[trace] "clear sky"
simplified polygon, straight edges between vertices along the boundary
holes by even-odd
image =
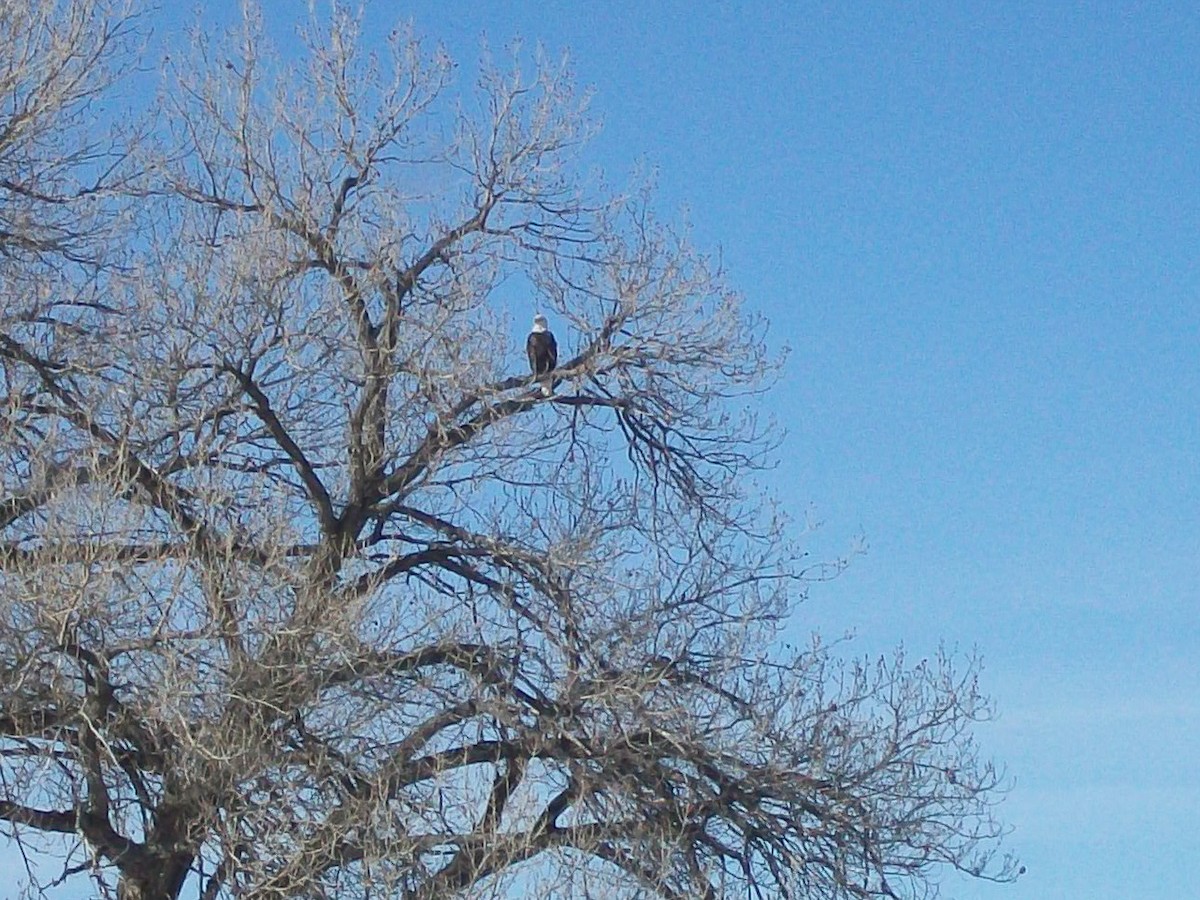
[[[699,3],[681,2],[408,2],[402,12],[468,65],[483,35],[499,46],[515,34],[553,50],[567,48],[605,123],[594,152],[615,181],[641,160],[658,169],[663,209],[687,208],[698,244],[720,250],[733,280],[772,322],[771,339],[793,349],[773,405],[788,431],[775,484],[800,519],[811,508],[823,524],[811,546],[815,557],[841,552],[861,533],[870,548],[833,584],[816,586],[795,630],[855,631],[854,652],[877,653],[902,641],[919,657],[945,643],[984,655],[984,683],[1002,715],[980,738],[1016,779],[1003,814],[1028,873],[1013,887],[947,882],[946,893],[968,900],[1156,900],[1197,896],[1193,872],[1200,850],[1200,333],[1200,9],[1189,4],[975,3]]]
[[[945,893],[967,900],[1158,900],[1198,896],[1192,871],[1200,852],[1200,206],[1200,9],[1186,3],[1068,3],[494,2],[430,0],[378,3],[369,14],[382,29],[401,15],[456,56],[465,87],[484,35],[498,49],[515,36],[569,54],[605,125],[589,155],[619,184],[639,162],[657,168],[662,212],[687,211],[698,245],[720,251],[733,281],[772,322],[771,341],[793,351],[771,405],[788,431],[773,484],[799,520],[810,514],[824,523],[810,545],[816,559],[843,552],[861,533],[870,547],[839,580],[814,587],[794,631],[856,632],[850,652],[873,654],[903,643],[918,657],[944,643],[983,654],[985,686],[1002,718],[979,734],[985,749],[1007,765],[1016,785],[1001,812],[1028,873],[1013,887],[947,881]],[[266,2],[270,29],[287,36],[304,3]]]

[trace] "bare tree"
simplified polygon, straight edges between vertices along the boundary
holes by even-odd
[[[969,664],[960,676],[948,661],[841,663],[819,643],[793,650],[778,641],[812,574],[750,479],[771,449],[771,431],[748,411],[775,371],[761,329],[715,267],[652,214],[646,193],[612,197],[576,174],[589,119],[561,63],[483,67],[475,89],[453,94],[451,61],[399,30],[365,54],[356,19],[337,11],[310,27],[303,61],[273,58],[252,11],[240,33],[216,44],[197,34],[164,90],[154,154],[142,149],[136,186],[111,150],[85,142],[91,101],[120,67],[129,16],[92,3],[43,2],[26,17],[5,3],[0,146],[0,353],[4,391],[0,525],[0,819],[10,837],[37,850],[39,834],[77,841],[53,879],[79,873],[120,898],[448,897],[489,895],[899,897],[925,894],[947,868],[1003,880],[1013,873],[997,852],[998,773],[976,754],[972,726],[989,715]],[[547,392],[521,365],[521,318],[547,311],[561,339],[555,391]]]

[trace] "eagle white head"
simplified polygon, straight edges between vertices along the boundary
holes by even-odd
[[[548,321],[546,316],[539,313],[534,316],[532,330],[535,333],[540,333],[548,331]]]

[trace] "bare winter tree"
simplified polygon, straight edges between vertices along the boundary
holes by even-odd
[[[27,856],[33,889],[77,875],[119,898],[481,897],[911,897],[929,892],[946,869],[1008,879],[992,812],[1000,780],[972,743],[973,725],[988,715],[969,665],[957,675],[948,661],[839,663],[817,642],[797,652],[778,642],[810,575],[748,477],[764,463],[771,435],[747,410],[772,379],[761,328],[711,264],[651,214],[645,194],[613,198],[579,178],[576,151],[589,132],[585,107],[560,64],[483,68],[476,89],[451,92],[452,62],[399,30],[363,53],[356,20],[337,11],[310,28],[303,61],[272,57],[254,16],[225,44],[196,37],[164,90],[155,142],[130,168],[123,145],[98,142],[95,106],[131,51],[129,15],[91,2],[1,3],[0,148],[0,824]],[[561,341],[555,391],[549,397],[522,364],[524,325],[535,310],[549,313]]]

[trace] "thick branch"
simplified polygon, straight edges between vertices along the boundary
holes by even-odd
[[[302,449],[298,446],[271,407],[270,400],[250,375],[239,367],[227,364],[224,368],[233,375],[250,398],[259,417],[279,446],[285,452],[305,486],[315,511],[323,533],[330,538],[336,536],[338,524],[328,491]]]
[[[0,818],[17,824],[31,827],[40,831],[62,833],[75,833],[77,829],[77,814],[75,810],[46,810],[29,807],[0,799]]]

